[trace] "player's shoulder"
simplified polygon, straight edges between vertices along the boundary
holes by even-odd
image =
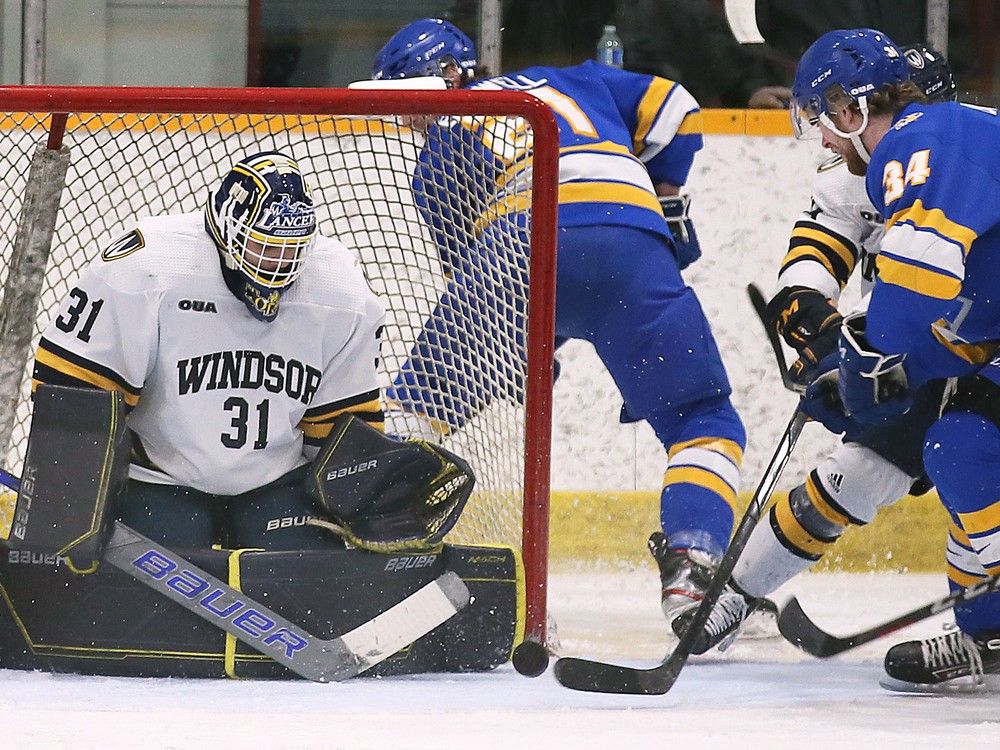
[[[299,302],[350,311],[365,315],[380,315],[384,308],[376,294],[372,291],[356,253],[335,238],[323,235],[318,235],[297,281],[284,297],[290,302]]]
[[[865,178],[851,174],[843,157],[836,156],[822,162],[818,167],[812,181],[812,193],[814,200],[825,207],[849,205],[868,202],[865,187]]]
[[[874,151],[873,160],[877,154],[884,157],[894,158],[898,152],[917,148],[924,144],[931,145],[949,145],[953,140],[950,136],[957,124],[964,116],[962,106],[951,102],[931,104],[912,104],[904,108],[894,120]]]
[[[107,242],[91,266],[92,271],[113,288],[126,292],[150,291],[170,286],[179,279],[206,274],[206,267],[219,264],[214,245],[204,228],[202,212],[140,218],[130,227]]]

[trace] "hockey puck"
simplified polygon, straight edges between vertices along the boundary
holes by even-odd
[[[528,677],[537,677],[544,673],[548,665],[549,656],[545,647],[536,641],[526,640],[517,646],[512,657],[512,662],[517,672]]]

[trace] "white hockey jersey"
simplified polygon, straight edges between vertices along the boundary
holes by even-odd
[[[810,208],[802,213],[792,229],[788,251],[782,262],[777,287],[804,286],[818,290],[836,302],[856,267],[860,269],[862,295],[867,295],[874,282],[874,263],[884,231],[883,220],[868,198],[864,177],[850,174],[842,158],[837,156],[819,166],[814,182]]]
[[[130,476],[143,481],[188,486],[211,494],[234,495],[259,487],[306,462],[329,432],[332,419],[345,410],[381,427],[376,368],[385,310],[350,252],[337,240],[319,236],[296,283],[282,295],[280,313],[271,324],[255,319],[223,282],[217,249],[205,231],[201,212],[140,220],[137,228],[112,243],[83,273],[42,336],[37,352],[33,387],[40,382],[94,386],[122,392],[131,410],[127,422],[135,435]]]

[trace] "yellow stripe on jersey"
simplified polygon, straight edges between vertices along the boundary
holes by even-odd
[[[39,346],[36,352],[36,361],[72,378],[89,384],[106,391],[117,391],[122,393],[125,403],[130,407],[136,406],[140,399],[139,395],[124,388],[118,383],[111,379],[67,360]],[[33,378],[31,387],[33,393],[42,382]]]
[[[492,205],[475,220],[474,231],[477,235],[493,222],[502,217],[512,213],[526,212],[531,206],[531,192],[523,192],[507,196]]]
[[[817,557],[823,555],[828,548],[833,544],[835,540],[822,540],[815,537],[806,530],[795,516],[791,506],[790,495],[781,498],[772,509],[773,517],[786,541],[810,557]]]
[[[838,283],[842,288],[844,285],[829,259],[817,248],[810,246],[800,246],[788,251],[782,261],[782,269],[795,261],[806,259],[813,260],[823,265],[826,270]]]
[[[898,261],[890,257],[883,252],[876,257],[876,267],[881,281],[901,287],[935,299],[950,300],[957,296],[961,288],[961,281],[955,277]]]
[[[988,342],[977,344],[950,341],[938,328],[939,325],[944,326],[948,324],[942,320],[936,322],[931,329],[931,333],[939,343],[957,357],[973,364],[984,364],[992,359],[1000,347],[997,342]]]
[[[633,142],[633,153],[638,154],[645,148],[645,140],[670,92],[676,86],[675,82],[664,78],[654,77],[638,105],[636,113],[637,121]]]
[[[559,185],[559,204],[588,202],[607,203],[618,203],[646,208],[662,215],[662,210],[656,196],[648,190],[624,183],[595,181],[591,182],[568,183]]]
[[[826,521],[839,526],[845,527],[851,524],[851,519],[836,509],[823,497],[823,493],[819,491],[813,478],[812,473],[810,473],[805,482],[805,489],[811,503],[816,510]]]
[[[741,463],[743,455],[743,449],[734,441],[729,439],[716,437],[702,437],[673,444],[668,451],[668,458],[671,458],[684,449],[695,447],[713,451],[724,455],[737,465]]]
[[[996,531],[1000,526],[1000,500],[988,506],[976,511],[965,513],[957,513],[958,517],[966,534],[977,535]]]
[[[338,416],[345,413],[351,413],[363,419],[366,423],[384,432],[384,423],[380,401],[376,398],[368,401],[338,409],[318,415],[303,417],[298,426],[306,437],[316,440],[325,439],[330,433],[333,420]]]
[[[610,141],[602,141],[595,143],[578,145],[574,146],[561,147],[559,151],[560,156],[572,153],[581,152],[615,153],[630,156],[634,156],[626,146]]]
[[[797,225],[792,229],[791,239],[799,238],[813,240],[822,245],[823,249],[830,249],[847,266],[849,276],[856,263],[855,252],[838,237],[830,232],[820,230],[819,228]]]
[[[941,209],[936,208],[926,209],[919,198],[910,206],[899,211],[890,217],[885,223],[886,234],[893,225],[904,223],[910,223],[917,227],[931,229],[940,235],[961,245],[963,251],[963,255],[967,256],[972,243],[979,236],[974,230],[949,219]]]
[[[706,469],[692,466],[682,466],[674,468],[668,468],[664,476],[663,485],[665,487],[677,484],[691,484],[705,488],[720,496],[730,507],[735,509],[737,495],[736,490],[716,474]]]
[[[688,113],[682,121],[677,130],[676,135],[680,136],[684,135],[703,134],[704,130],[703,116],[701,110]]]

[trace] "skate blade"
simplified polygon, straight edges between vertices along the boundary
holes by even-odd
[[[985,675],[981,683],[975,681],[968,677],[963,677],[936,684],[915,683],[898,680],[884,675],[879,681],[880,686],[889,691],[902,693],[928,695],[984,694],[1000,694],[1000,675]]]

